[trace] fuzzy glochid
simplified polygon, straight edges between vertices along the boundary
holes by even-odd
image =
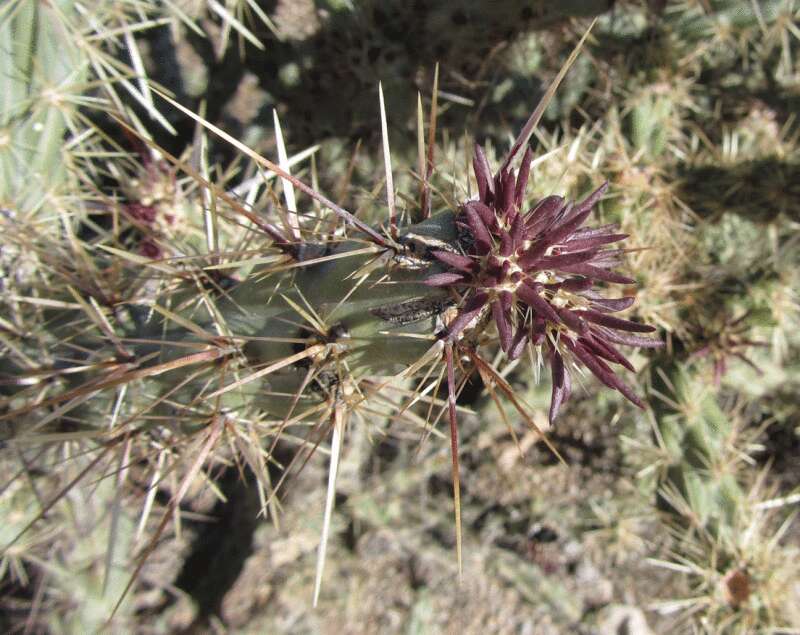
[[[473,165],[478,187],[478,197],[462,204],[457,217],[461,238],[458,251],[436,250],[431,253],[446,269],[427,278],[426,285],[449,288],[460,297],[459,310],[439,336],[453,345],[463,340],[477,325],[492,321],[496,327],[502,351],[511,359],[519,358],[527,346],[539,348],[549,362],[552,376],[552,395],[549,416],[551,425],[571,392],[571,366],[584,366],[605,385],[616,390],[640,408],[645,406],[630,386],[617,375],[611,364],[633,371],[633,366],[617,346],[660,347],[663,342],[641,335],[656,330],[651,326],[611,315],[629,308],[634,302],[634,296],[605,297],[597,287],[601,283],[632,285],[636,281],[615,271],[626,250],[612,246],[628,237],[614,224],[584,227],[593,209],[609,187],[605,182],[581,202],[572,202],[552,194],[525,209],[525,194],[533,158],[530,148],[525,152],[518,173],[506,166],[493,175],[483,149],[476,144]]]

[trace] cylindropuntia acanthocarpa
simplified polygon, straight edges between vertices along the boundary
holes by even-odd
[[[245,407],[258,408],[276,440],[288,426],[313,422],[312,449],[332,427],[331,460],[314,600],[319,596],[341,447],[350,416],[391,380],[437,376],[418,395],[445,382],[450,429],[458,562],[461,571],[461,529],[456,399],[463,381],[476,369],[490,389],[503,391],[531,426],[538,429],[528,411],[480,350],[496,341],[509,358],[518,357],[526,347],[549,357],[553,374],[552,421],[570,392],[570,363],[584,366],[606,384],[641,406],[633,391],[610,370],[609,362],[633,368],[614,345],[657,346],[658,342],[634,334],[651,328],[609,315],[631,305],[631,298],[605,299],[591,287],[597,282],[632,283],[613,271],[623,251],[604,248],[625,238],[612,227],[582,228],[605,185],[580,204],[571,204],[549,195],[525,211],[525,194],[533,153],[525,148],[541,115],[580,48],[580,43],[536,108],[495,175],[480,148],[474,163],[479,197],[435,215],[430,214],[436,103],[433,99],[427,155],[420,143],[422,193],[416,222],[402,226],[395,204],[384,111],[381,107],[389,217],[387,227],[373,227],[289,173],[284,151],[277,165],[166,96],[176,108],[282,179],[287,209],[276,219],[259,216],[190,166],[162,151],[163,158],[191,176],[213,201],[216,210],[240,217],[270,242],[273,250],[264,269],[251,271],[246,280],[214,297],[190,285],[167,306],[151,299],[147,309],[161,320],[133,320],[127,327],[133,355],[103,361],[106,377],[75,380],[76,386],[59,395],[38,398],[37,408],[57,406],[47,421],[73,413],[93,395],[143,380],[161,381],[163,394],[141,410],[155,416],[140,427],[133,427],[134,414],[105,436],[108,449],[126,435],[156,435],[162,415],[168,415],[169,435],[182,432],[194,437],[192,465],[170,502],[164,520],[175,509],[201,467]],[[336,215],[339,226],[321,236],[316,221],[298,211],[293,193],[296,188]],[[101,309],[77,297],[82,309],[113,343],[117,337]],[[211,268],[234,267],[240,256],[226,258],[209,240]],[[152,270],[179,278],[177,266],[167,260],[153,263]],[[76,341],[91,361],[96,347]],[[4,415],[5,420],[32,410],[27,406]],[[517,175],[510,166],[519,155],[523,159]],[[197,281],[181,272],[181,280]],[[144,257],[134,261],[147,268]]]

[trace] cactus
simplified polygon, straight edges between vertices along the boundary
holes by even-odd
[[[69,97],[85,79],[87,72],[86,64],[59,16],[73,18],[75,10],[71,0],[42,5],[31,2],[11,2],[3,6],[0,31],[4,44],[0,72],[2,85],[0,101],[0,176],[0,206],[16,213],[30,213],[40,208],[49,197],[57,198],[66,174],[66,166],[59,158],[62,140],[68,125],[74,125],[76,107]]]
[[[773,628],[790,628],[793,618],[791,593],[779,592],[793,575],[785,564],[797,556],[797,549],[783,539],[788,524],[780,522],[780,504],[774,506],[765,501],[764,472],[749,483],[742,469],[741,448],[753,445],[746,438],[739,413],[722,409],[708,385],[693,377],[680,365],[662,360],[651,367],[653,404],[658,442],[664,453],[663,464],[658,481],[658,506],[666,513],[665,520],[675,538],[669,560],[655,563],[685,574],[693,588],[690,598],[682,602],[662,602],[660,609],[668,613],[680,610],[696,612],[694,618],[712,633],[730,628],[734,632],[748,632],[768,625]]]
[[[641,576],[641,554],[654,556],[670,572],[673,597],[648,616],[669,631],[668,615],[687,607],[692,628],[754,630],[795,625],[788,593],[794,500],[787,462],[795,409],[789,396],[797,372],[796,125],[790,117],[796,47],[795,2],[768,2],[743,8],[729,1],[630,3],[602,15],[577,62],[568,52],[582,27],[568,16],[603,13],[607,3],[278,4],[272,14],[251,2],[100,4],[15,0],[2,9],[0,460],[13,478],[0,487],[0,504],[10,521],[2,532],[2,571],[14,601],[31,601],[33,626],[55,631],[145,628],[171,605],[170,575],[151,575],[152,562],[185,556],[175,545],[197,530],[190,512],[206,514],[216,496],[223,514],[227,492],[218,475],[246,474],[260,507],[277,524],[268,542],[280,535],[278,511],[286,503],[313,506],[321,535],[314,565],[298,556],[287,579],[328,610],[342,595],[337,585],[320,594],[328,549],[336,563],[326,575],[354,575],[359,525],[397,533],[402,522],[413,523],[413,552],[431,538],[456,552],[440,577],[485,566],[488,589],[511,582],[512,606],[549,607],[562,630],[592,619],[596,605],[574,593],[566,555],[546,553],[531,527],[544,517],[587,549],[586,515],[617,531],[618,585]],[[206,66],[192,102],[180,84],[195,68],[181,68],[182,79],[158,57],[174,44],[176,60],[193,48]],[[255,106],[231,118],[227,91],[244,74],[264,89]],[[622,589],[606,583],[602,601],[650,604],[654,585]],[[438,598],[431,588],[420,590],[407,627],[423,629]],[[586,492],[567,522],[551,500],[554,488]],[[404,438],[435,437],[417,468],[399,464],[420,449]],[[324,461],[328,490],[291,501],[291,482],[318,489]],[[497,456],[501,473],[487,496],[485,456]],[[422,67],[442,51],[430,92]],[[560,71],[526,124],[531,101]],[[395,557],[391,579],[402,581],[403,553]],[[422,511],[407,513],[408,500],[426,496]],[[338,138],[291,154],[302,143]],[[198,621],[219,608],[198,607]],[[649,520],[629,523],[631,509]]]

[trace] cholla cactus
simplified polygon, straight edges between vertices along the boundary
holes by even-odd
[[[439,379],[420,391],[434,390],[446,374],[459,565],[461,561],[459,473],[456,411],[457,367],[465,355],[484,378],[502,389],[534,429],[541,430],[495,369],[477,351],[499,339],[501,349],[513,360],[528,346],[533,355],[549,357],[554,379],[551,421],[571,391],[570,361],[584,365],[605,384],[642,406],[632,389],[614,374],[607,362],[634,369],[615,345],[657,346],[659,342],[630,333],[651,331],[651,327],[609,315],[632,305],[632,297],[603,298],[594,287],[598,282],[634,283],[614,271],[624,251],[604,248],[625,238],[611,225],[588,229],[581,227],[608,186],[603,185],[583,202],[572,205],[552,195],[529,207],[525,192],[534,154],[526,150],[518,175],[510,168],[567,69],[568,63],[517,139],[496,176],[492,176],[483,152],[476,150],[475,167],[479,198],[431,215],[432,146],[425,167],[418,224],[401,225],[394,201],[385,114],[382,109],[389,216],[387,227],[372,226],[290,174],[278,125],[279,164],[271,163],[185,107],[172,103],[202,126],[236,146],[281,179],[286,206],[263,218],[199,175],[193,175],[208,191],[204,203],[209,256],[219,262],[219,232],[212,214],[235,214],[252,224],[246,228],[272,241],[266,268],[220,294],[195,290],[207,272],[155,260],[164,253],[141,247],[129,259],[174,278],[166,307],[151,294],[153,286],[133,285],[120,291],[119,303],[146,305],[154,312],[149,320],[133,309],[126,321],[107,301],[71,292],[77,301],[76,324],[89,317],[89,329],[115,348],[114,356],[96,346],[95,336],[73,332],[72,322],[62,316],[58,333],[68,350],[57,354],[67,360],[79,356],[76,372],[64,373],[63,392],[38,400],[38,408],[59,405],[38,427],[67,416],[99,435],[107,403],[93,398],[108,389],[148,380],[149,388],[124,397],[137,410],[178,420],[169,430],[146,423],[135,435],[172,446],[171,434],[198,435],[196,460],[169,506],[173,509],[226,429],[244,410],[268,422],[267,434],[279,440],[287,425],[315,422],[322,434],[332,429],[332,456],[317,584],[318,595],[334,498],[338,459],[349,417],[391,380],[427,377],[439,368]],[[155,237],[159,194],[127,192],[126,217]],[[295,190],[302,191],[334,215],[323,219],[298,213]],[[100,234],[92,245],[119,250],[121,241],[114,234]],[[169,371],[198,367],[187,379],[177,380]],[[26,416],[31,406],[11,408],[4,418]],[[171,183],[171,173],[149,164],[146,169]],[[249,453],[254,471],[264,465]],[[162,387],[154,402],[152,388],[157,381]],[[121,441],[116,435],[106,449]]]
[[[405,128],[414,102],[393,89],[382,115],[387,203],[362,192],[356,209],[345,194],[373,167],[363,153],[343,170],[326,145],[309,170],[288,154],[276,119],[275,139],[262,139],[260,123],[228,135],[215,125],[222,102],[209,91],[206,115],[178,106],[198,127],[180,126],[173,157],[148,130],[177,123],[163,107],[140,33],[171,20],[214,36],[206,12],[222,20],[215,53],[234,56],[229,37],[237,31],[243,45],[262,36],[248,17],[250,0],[196,5],[185,15],[149,2],[117,13],[116,5],[13,0],[0,30],[15,35],[34,15],[55,47],[11,47],[8,65],[31,73],[5,73],[7,112],[0,116],[0,204],[4,226],[0,379],[2,465],[29,480],[0,488],[0,506],[10,511],[0,556],[23,583],[48,553],[40,546],[89,494],[102,511],[112,503],[104,568],[96,544],[85,575],[68,575],[88,533],[80,525],[59,544],[58,575],[49,577],[42,597],[59,599],[52,609],[85,625],[103,623],[122,593],[152,584],[142,561],[180,521],[199,491],[209,498],[220,469],[251,474],[263,512],[277,513],[277,492],[319,446],[329,467],[317,564],[316,595],[320,589],[328,537],[353,506],[351,478],[367,491],[352,434],[391,431],[400,445],[406,425],[425,437],[442,421],[449,421],[457,554],[461,565],[459,457],[494,454],[512,455],[522,528],[549,493],[529,487],[525,468],[542,478],[578,471],[516,457],[554,433],[562,446],[579,424],[603,438],[580,452],[601,455],[627,436],[640,442],[635,458],[656,476],[639,502],[655,526],[658,506],[676,535],[669,566],[704,582],[696,604],[713,598],[723,617],[752,610],[754,630],[784,574],[770,577],[770,568],[795,554],[776,542],[781,533],[755,522],[763,505],[741,459],[753,446],[749,431],[778,412],[764,400],[742,409],[741,426],[730,427],[728,395],[767,394],[780,384],[790,396],[797,298],[793,191],[797,141],[780,92],[792,88],[795,3],[776,0],[744,11],[728,0],[670,2],[662,13],[642,2],[600,19],[600,39],[571,78],[567,99],[551,102],[558,77],[507,154],[492,155],[502,137],[491,111],[507,122],[526,115],[531,86],[562,63],[570,27],[534,33],[530,7],[515,0],[489,9],[470,3],[334,9],[293,45],[268,42],[270,72],[257,52],[242,62],[262,81],[296,144],[310,128],[317,142],[323,126],[344,134],[378,129],[373,88],[379,76],[410,86],[442,44],[444,107],[438,113],[436,88],[427,132],[418,103],[417,173],[391,169],[412,162],[398,133],[393,158],[388,149],[387,109],[396,130]],[[452,130],[474,96],[487,145],[474,147],[473,174],[445,174],[443,158],[464,149],[450,134],[436,135],[436,116]],[[711,358],[718,377],[730,357],[771,334],[777,356],[772,365],[752,351],[769,382],[752,382],[737,362],[717,387],[691,368],[691,356]],[[617,371],[642,365],[627,349],[661,347],[648,323],[670,334],[664,360],[650,365],[663,381],[646,395]],[[610,523],[648,483],[621,464],[607,490],[615,504]],[[493,400],[473,403],[480,417],[462,417],[458,395],[477,374]],[[470,468],[466,515],[484,498],[507,509],[507,500],[475,483],[484,470]],[[593,374],[606,387],[565,411],[572,387]],[[209,132],[229,142],[241,155],[227,166],[213,164]],[[540,153],[569,148],[566,160],[537,161],[527,142],[542,115],[549,125],[537,131]],[[395,16],[411,17],[423,49],[397,41]],[[430,461],[414,467],[415,486],[442,469],[441,453],[431,447]],[[532,5],[570,14],[605,10],[602,2]],[[592,468],[581,462],[577,489],[594,505]],[[526,368],[551,370],[552,387],[528,387]],[[437,487],[428,510],[450,514],[449,493]],[[623,398],[654,413],[613,416]],[[67,606],[79,597],[91,599],[92,620]],[[379,474],[400,516],[406,498]],[[130,598],[115,611],[128,624],[140,598]],[[515,446],[485,410],[496,404]],[[374,16],[379,29],[354,27],[352,16]],[[751,548],[755,536],[777,545],[767,554]],[[725,132],[745,105],[756,115]],[[522,31],[524,54],[502,49]],[[103,128],[85,118],[94,104],[103,111]],[[250,148],[278,147],[275,164]],[[499,393],[518,411],[519,422],[508,418]],[[651,556],[654,539],[643,533],[636,538]],[[132,145],[114,136],[123,127],[137,138]],[[344,100],[336,78],[353,77]],[[320,194],[338,180],[336,202]],[[131,68],[106,63],[117,55],[131,60]],[[519,576],[527,587],[544,585],[537,576]],[[132,538],[133,511],[141,511],[136,539]],[[408,195],[415,178],[422,185],[419,198]],[[770,238],[771,250],[756,248],[762,234]],[[758,205],[740,194],[758,189]],[[595,191],[573,202],[565,194]],[[177,102],[186,97],[165,80]],[[446,148],[433,160],[437,137]],[[26,156],[32,171],[16,169]]]

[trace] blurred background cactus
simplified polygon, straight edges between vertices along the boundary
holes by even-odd
[[[3,632],[622,632],[793,632],[800,629],[798,415],[800,379],[798,128],[800,7],[795,0],[404,2],[285,1],[97,2],[10,0],[0,8],[0,457],[0,580]],[[469,244],[454,218],[462,202],[480,191],[470,166],[475,141],[483,145],[494,169],[594,18],[598,21],[532,135],[531,205],[551,193],[579,200],[606,179],[610,185],[590,224],[617,223],[628,237],[622,271],[637,281],[622,291],[637,298],[628,316],[657,327],[664,349],[635,349],[629,381],[648,406],[643,412],[574,367],[572,397],[550,427],[550,379],[535,354],[507,361],[489,319],[474,331],[487,365],[472,373],[466,348],[455,360],[460,465],[460,529],[453,521],[447,368],[436,342],[459,305],[451,291],[422,284],[432,274],[447,271],[430,253]],[[463,582],[457,585],[456,543],[463,544]]]

